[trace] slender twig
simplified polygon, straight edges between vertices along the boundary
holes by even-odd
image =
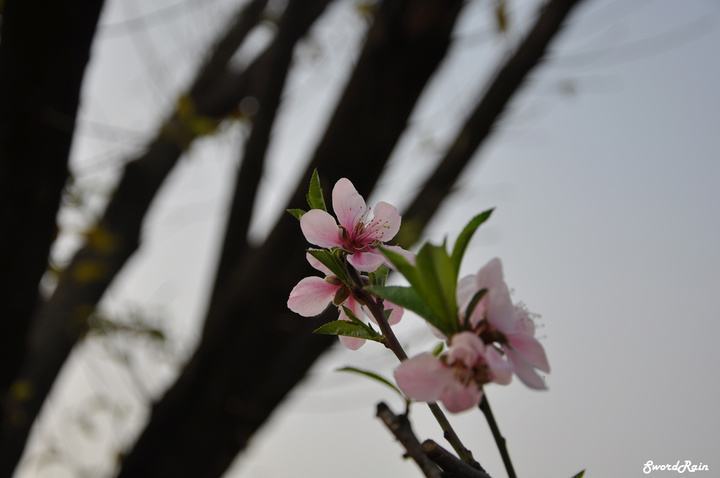
[[[448,441],[461,459],[464,462],[475,468],[482,470],[483,469],[477,461],[473,457],[471,451],[464,446],[457,435],[444,414],[437,404],[434,402],[428,402],[427,404],[433,414],[443,430],[444,434],[444,438]]]
[[[483,412],[489,425],[500,453],[509,478],[517,478],[508,452],[505,439],[500,432],[499,428],[490,407],[486,393],[483,393],[482,399],[479,405],[480,410]]]
[[[350,279],[353,281],[352,292],[356,299],[365,305],[371,313],[379,326],[386,341],[385,344],[396,356],[401,361],[407,359],[408,357],[391,328],[385,316],[383,305],[381,300],[377,300],[368,292],[363,289],[365,285],[362,280],[358,271],[350,265],[346,263]]]
[[[383,401],[377,404],[377,415],[407,451],[408,455],[414,460],[421,469],[424,475],[429,478],[441,478],[440,468],[423,452],[419,441],[413,432],[406,415],[396,416]]]

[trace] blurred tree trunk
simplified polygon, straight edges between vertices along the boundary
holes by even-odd
[[[56,2],[33,0],[6,0],[2,5],[2,26],[0,46],[0,396],[5,397],[10,393],[20,398],[32,392],[32,385],[16,381],[17,372],[25,355],[27,330],[34,310],[39,300],[38,292],[41,278],[48,267],[48,254],[56,235],[56,217],[68,172],[67,166],[82,82],[103,0]],[[9,476],[10,472],[5,459],[10,449],[22,449],[22,443],[8,443],[0,438],[0,476]],[[7,414],[0,415],[0,427],[21,425],[28,417]]]

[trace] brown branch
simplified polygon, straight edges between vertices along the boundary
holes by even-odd
[[[440,468],[430,459],[422,449],[419,441],[412,430],[410,423],[406,415],[396,416],[385,403],[381,402],[377,406],[377,417],[381,419],[385,425],[403,446],[409,455],[416,463],[426,477],[431,478],[441,478]]]

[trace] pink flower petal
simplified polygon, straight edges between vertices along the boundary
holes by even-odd
[[[349,308],[352,312],[358,319],[363,320],[364,316],[363,310],[361,305],[357,301],[351,293],[344,305]],[[340,306],[341,319],[349,320],[344,311]]]
[[[527,363],[536,368],[549,374],[550,366],[544,349],[537,339],[523,332],[507,333],[509,343],[509,347],[513,349],[516,353],[522,356]]]
[[[478,406],[482,397],[482,390],[473,385],[464,386],[458,382],[456,382],[441,392],[440,400],[448,411],[452,413],[458,413],[469,410]]]
[[[385,257],[379,253],[373,252],[355,252],[355,253],[348,255],[348,262],[359,271],[368,272],[375,272],[385,261]]]
[[[512,365],[508,363],[494,347],[490,346],[486,349],[485,358],[490,372],[492,381],[499,384],[506,385],[510,383],[512,379],[513,370]]]
[[[515,307],[515,331],[523,332],[529,335],[534,337],[536,330],[535,323],[529,315],[527,311],[519,307]]]
[[[395,376],[398,386],[407,396],[416,400],[425,401],[437,401],[445,388],[455,383],[454,375],[451,369],[446,366],[430,353],[424,353],[402,362],[395,372]]]
[[[493,258],[484,266],[479,270],[476,276],[476,282],[477,290],[480,290],[484,288],[491,289],[499,288],[505,285],[502,264],[499,258]]]
[[[403,308],[392,303],[386,300],[385,299],[384,304],[385,310],[391,310],[390,316],[388,318],[388,324],[392,326],[398,323],[401,319],[404,313],[404,309]]]
[[[489,289],[486,295],[486,311],[487,319],[492,327],[505,333],[511,332],[515,330],[515,312],[509,290],[503,282],[502,286]]]
[[[300,221],[301,229],[306,239],[312,244],[322,247],[330,248],[341,245],[339,231],[340,231],[334,218],[326,212],[319,209],[312,209],[303,215]]]
[[[334,186],[332,194],[332,199],[333,209],[341,226],[346,228],[348,232],[352,232],[365,213],[366,205],[364,200],[349,180],[345,178],[341,178]]]
[[[336,292],[340,286],[335,286],[326,282],[323,278],[317,277],[306,277],[299,282],[293,289],[290,294],[287,304],[292,311],[306,317],[310,317],[318,315],[324,311],[333,299]]]
[[[524,384],[530,388],[541,390],[547,389],[544,379],[536,372],[534,367],[527,362],[523,357],[512,349],[507,349],[506,353],[515,373]]]
[[[374,217],[366,227],[367,233],[375,240],[381,242],[386,242],[390,240],[396,235],[399,230],[401,222],[401,218],[396,208],[385,202],[379,202],[374,209]]]
[[[357,350],[365,344],[366,340],[367,339],[354,337],[344,336],[337,336],[341,344],[348,349],[353,350]]]
[[[459,361],[463,362],[468,367],[473,367],[479,359],[484,358],[485,352],[485,345],[480,338],[471,332],[466,331],[454,335],[451,340],[450,347],[447,354],[449,364]]]

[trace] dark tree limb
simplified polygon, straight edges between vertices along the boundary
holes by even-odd
[[[75,126],[80,90],[103,0],[55,2],[32,0],[6,0],[2,6],[2,39],[0,43],[0,403],[5,403],[9,397],[22,397],[31,390],[15,379],[25,353],[28,324],[38,301],[40,280],[48,265],[48,254],[57,231],[56,218],[68,172],[68,155]],[[15,444],[0,439],[0,476],[9,476],[6,457]],[[19,415],[9,415],[4,405],[0,410],[0,428],[23,418]]]
[[[259,106],[259,110],[253,118],[252,130],[243,150],[240,167],[237,173],[234,193],[230,203],[230,213],[227,221],[224,239],[210,303],[213,303],[233,267],[248,246],[247,236],[257,194],[270,137],[280,103],[282,93],[292,60],[295,45],[306,30],[304,26],[310,19],[317,18],[331,0],[314,0],[305,2],[290,2],[281,22],[278,26],[278,39],[267,52],[266,66],[262,72],[257,74],[259,79],[255,98]]]
[[[419,233],[433,216],[444,199],[448,196],[461,173],[490,133],[492,128],[504,111],[512,97],[517,93],[529,74],[542,60],[552,39],[557,35],[569,13],[582,0],[551,0],[542,8],[534,25],[513,55],[507,60],[487,88],[450,148],[425,183],[403,215],[403,228],[397,237],[399,244],[406,246],[413,244],[419,237]]]

